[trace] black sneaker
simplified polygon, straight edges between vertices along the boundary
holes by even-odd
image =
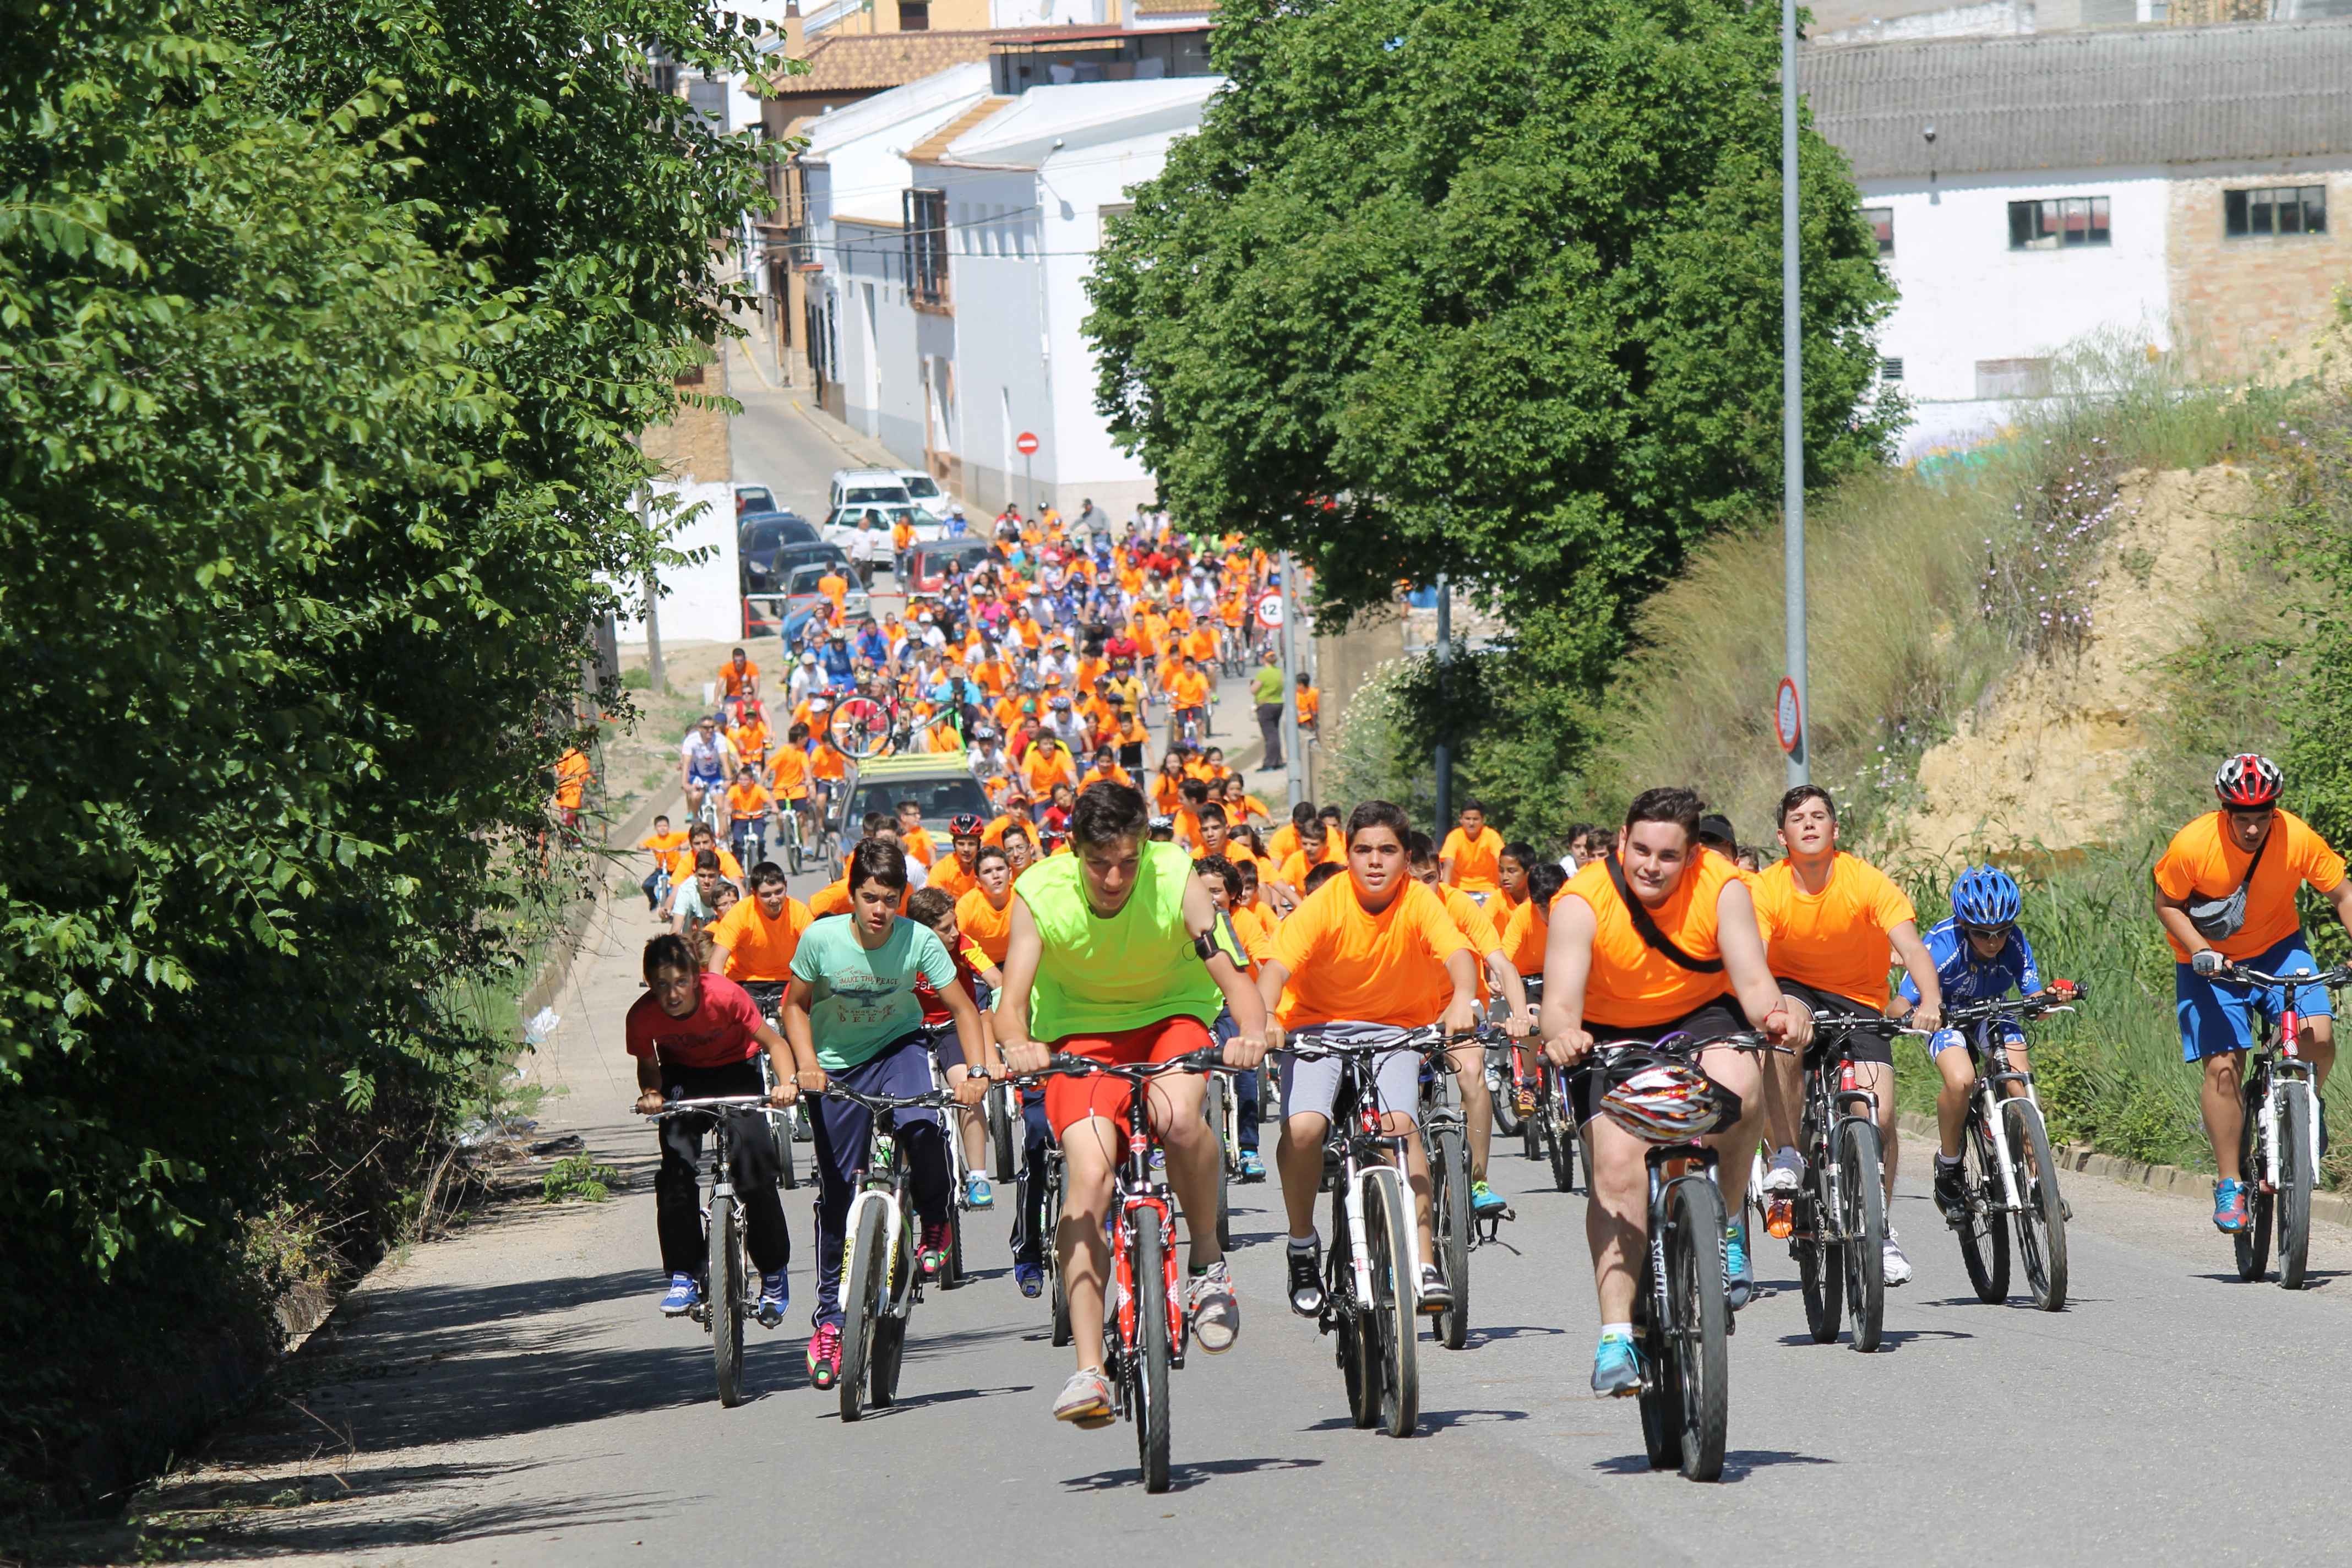
[[[1425,1264],[1421,1267],[1419,1279],[1419,1311],[1425,1315],[1439,1315],[1451,1310],[1454,1305],[1454,1293],[1436,1265]]]
[[[1958,1226],[1965,1223],[1967,1216],[1967,1202],[1961,1166],[1957,1164],[1948,1167],[1939,1163],[1936,1167],[1933,1186],[1935,1202],[1950,1225]]]
[[[1301,1248],[1294,1243],[1286,1247],[1289,1280],[1288,1295],[1292,1310],[1298,1315],[1311,1318],[1318,1315],[1324,1305],[1319,1237],[1308,1247]]]

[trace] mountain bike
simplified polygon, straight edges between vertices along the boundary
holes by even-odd
[[[2005,1026],[2065,1011],[2084,993],[2067,985],[2028,997],[1959,1004],[1946,1010],[1944,1026],[1958,1030],[1977,1073],[1963,1149],[1964,1213],[1946,1220],[1956,1232],[1972,1286],[1980,1300],[1990,1304],[2007,1300],[2010,1274],[2010,1226],[2012,1221],[2030,1296],[2037,1309],[2063,1310],[2067,1294],[2066,1212],[2055,1160],[2029,1069],[2010,1065]]]
[[[1238,1090],[1234,1074],[1222,1073],[1212,1076],[1204,1098],[1204,1112],[1219,1151],[1216,1237],[1220,1249],[1231,1248],[1230,1186],[1238,1181],[1240,1171],[1240,1114]]]
[[[834,744],[848,757],[863,760],[902,747],[908,736],[904,711],[896,696],[887,692],[859,693],[843,700],[835,710],[829,727]]]
[[[806,1105],[796,1100],[793,1106],[782,1110],[767,1108],[764,1113],[779,1160],[781,1186],[785,1190],[796,1190],[798,1184],[793,1144],[806,1136],[799,1131],[808,1113]],[[781,1030],[779,1013],[786,984],[780,982],[747,981],[743,987],[770,1027]],[[759,1058],[763,1084],[772,1090],[776,1079],[772,1062],[763,1051]]]
[[[778,813],[777,841],[791,875],[799,875],[804,870],[806,852],[801,812],[794,802],[783,802]]]
[[[1424,1049],[1417,1114],[1428,1162],[1433,1205],[1433,1228],[1440,1270],[1454,1293],[1454,1306],[1433,1320],[1433,1337],[1448,1349],[1460,1350],[1466,1344],[1470,1278],[1470,1252],[1486,1239],[1492,1239],[1503,1219],[1515,1217],[1507,1207],[1487,1220],[1480,1220],[1472,1209],[1472,1179],[1466,1148],[1466,1127],[1448,1053],[1454,1046],[1471,1039],[1486,1045],[1501,1032],[1485,1028],[1467,1036],[1447,1037],[1439,1033]]]
[[[1111,1269],[1105,1282],[1105,1373],[1114,1390],[1114,1413],[1136,1424],[1140,1467],[1147,1492],[1165,1492],[1169,1485],[1171,1412],[1168,1374],[1183,1364],[1187,1330],[1183,1271],[1175,1253],[1174,1202],[1171,1189],[1153,1169],[1152,1155],[1158,1143],[1150,1130],[1149,1093],[1152,1079],[1171,1072],[1223,1073],[1223,1047],[1213,1046],[1164,1061],[1118,1065],[1064,1053],[1052,1057],[1046,1073],[1080,1077],[1100,1075],[1123,1079],[1129,1089],[1129,1127],[1125,1162],[1115,1167],[1110,1231]],[[1056,1314],[1067,1315],[1056,1269]]]
[[[1580,1144],[1576,1116],[1569,1098],[1570,1078],[1545,1058],[1532,1037],[1513,1055],[1514,1089],[1524,1093],[1528,1109],[1519,1115],[1525,1156],[1549,1162],[1557,1191],[1567,1194],[1575,1190],[1575,1166]],[[1530,1008],[1539,1007],[1544,985],[1540,975],[1521,977]]]
[[[1419,1313],[1418,1226],[1404,1167],[1405,1138],[1384,1132],[1373,1058],[1396,1050],[1418,1050],[1443,1038],[1433,1027],[1385,1043],[1358,1045],[1328,1042],[1286,1047],[1300,1061],[1334,1057],[1342,1068],[1325,1141],[1325,1185],[1332,1194],[1331,1231],[1318,1331],[1334,1334],[1350,1415],[1358,1428],[1381,1427],[1395,1437],[1410,1436],[1417,1425],[1419,1398],[1415,1320]]]
[[[1848,1043],[1857,1035],[1895,1036],[1916,1033],[1892,1020],[1825,1012],[1815,1014],[1817,1034],[1804,1068],[1804,1106],[1798,1142],[1805,1166],[1793,1211],[1790,1249],[1798,1263],[1809,1330],[1817,1344],[1836,1339],[1843,1312],[1851,1312],[1853,1349],[1874,1352],[1882,1343],[1884,1297],[1883,1252],[1886,1235],[1882,1149],[1874,1093],[1859,1089]]]
[[[964,1108],[951,1102],[941,1111],[950,1168],[949,1250],[947,1265],[939,1280],[943,1290],[958,1289],[964,1281],[963,1214],[967,1205],[965,1194],[968,1167],[965,1163],[960,1120]],[[931,1058],[931,1070],[935,1091],[950,1102],[954,1098],[936,1053],[937,1038],[932,1030],[924,1030]],[[941,1031],[950,1039],[954,1037],[951,1025]]]
[[[730,828],[732,841],[731,847],[739,861],[747,870],[766,858],[766,839],[769,814],[763,813],[758,816],[733,818]]]
[[[711,1138],[707,1151],[710,1199],[703,1211],[708,1253],[700,1300],[688,1315],[711,1334],[718,1394],[722,1405],[731,1409],[741,1403],[741,1368],[744,1321],[755,1314],[755,1303],[747,1283],[752,1277],[748,1250],[748,1229],[733,1188],[730,1163],[735,1112],[766,1109],[769,1103],[763,1095],[670,1100],[660,1110],[643,1113],[658,1121],[677,1115],[705,1115],[712,1119]]]
[[[896,1128],[896,1112],[903,1109],[940,1109],[953,1106],[952,1098],[938,1091],[909,1097],[864,1094],[835,1081],[823,1091],[863,1106],[871,1115],[866,1164],[853,1178],[857,1188],[844,1226],[842,1358],[837,1387],[843,1421],[858,1421],[866,1403],[882,1409],[895,1403],[908,1318],[922,1297],[920,1271],[915,1265],[919,1245],[918,1221],[908,1189],[912,1175],[903,1160]]]
[[[2284,993],[2282,1016],[2275,1026],[2257,1009],[2255,1044],[2242,1087],[2242,1176],[2248,1186],[2248,1224],[2233,1236],[2240,1279],[2252,1283],[2265,1274],[2275,1224],[2280,1284],[2285,1289],[2302,1289],[2306,1274],[2312,1197],[2322,1148],[2319,1108],[2312,1064],[2300,1055],[2300,1016],[2293,1006],[2296,988],[2316,985],[2334,991],[2352,983],[2352,967],[2341,966],[2315,974],[2272,975],[2230,963],[2222,976],[2238,983]]]

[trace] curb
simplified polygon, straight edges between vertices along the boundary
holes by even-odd
[[[2084,1144],[2064,1142],[2053,1149],[2061,1169],[2093,1175],[2120,1185],[2131,1186],[2202,1205],[2212,1202],[2213,1174],[2168,1164],[2154,1164],[2101,1153]],[[2312,1200],[2313,1218],[2352,1227],[2352,1194],[2315,1191]],[[1909,1137],[1938,1142],[1940,1135],[1936,1119],[1906,1112],[1898,1119],[1901,1131]]]

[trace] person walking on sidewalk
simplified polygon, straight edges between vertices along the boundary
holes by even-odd
[[[1264,746],[1263,772],[1282,771],[1286,765],[1283,748],[1284,682],[1276,651],[1270,646],[1263,652],[1261,668],[1252,675],[1251,689]]]

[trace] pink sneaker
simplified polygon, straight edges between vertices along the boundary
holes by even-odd
[[[817,1328],[809,1343],[807,1353],[807,1368],[812,1385],[820,1390],[831,1389],[837,1381],[841,1371],[842,1349],[841,1329],[837,1323],[826,1322]]]

